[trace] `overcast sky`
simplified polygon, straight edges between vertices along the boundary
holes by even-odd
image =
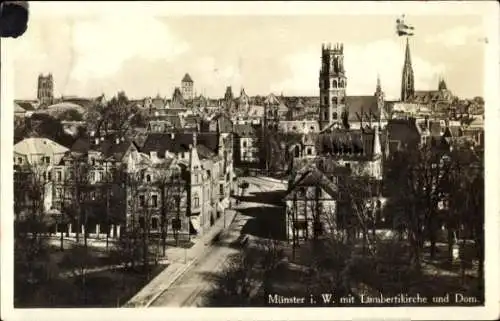
[[[36,98],[37,74],[51,72],[55,79],[55,95],[97,96],[102,93],[111,96],[123,89],[129,97],[139,98],[159,95],[169,97],[187,71],[193,79],[196,92],[212,97],[222,97],[226,86],[232,85],[234,94],[238,95],[242,85],[249,95],[266,95],[271,92],[288,95],[319,95],[318,76],[322,43],[344,42],[345,66],[348,79],[348,95],[371,95],[375,90],[377,74],[380,74],[383,89],[389,99],[399,98],[402,66],[404,55],[404,38],[398,38],[395,32],[396,14],[326,15],[264,15],[225,15],[169,16],[158,11],[155,16],[149,11],[133,12],[129,11],[81,16],[46,16],[38,13],[42,4],[32,2],[29,28],[23,37],[11,42],[15,64],[15,96],[20,99]],[[479,15],[408,15],[407,22],[415,27],[415,37],[410,39],[416,90],[436,89],[439,75],[445,76],[449,89],[462,98],[483,95],[484,62],[485,28]]]

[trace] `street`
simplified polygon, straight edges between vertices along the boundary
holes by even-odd
[[[237,248],[230,244],[237,241],[241,234],[246,234],[244,228],[248,225],[249,220],[256,219],[250,215],[245,215],[246,211],[256,210],[270,214],[274,212],[261,211],[260,209],[267,208],[273,208],[274,206],[258,202],[242,201],[236,209],[237,213],[235,219],[218,241],[207,248],[203,255],[194,264],[151,304],[152,307],[164,306],[173,307],[187,307],[199,306],[203,305],[204,293],[212,287],[216,274],[222,270],[227,259],[233,254],[238,252]],[[275,183],[262,178],[246,178],[242,178],[249,182],[250,186],[246,192],[247,196],[253,193],[257,193],[274,192],[278,189],[284,189],[283,184]]]

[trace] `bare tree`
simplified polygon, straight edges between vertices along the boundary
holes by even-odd
[[[46,214],[45,201],[48,193],[52,192],[47,167],[39,164],[34,164],[16,167],[14,175],[14,199],[15,221],[14,258],[14,287],[15,304],[25,304],[29,302],[35,288],[48,282],[57,275],[57,269],[51,260],[49,248],[45,235],[53,222]]]

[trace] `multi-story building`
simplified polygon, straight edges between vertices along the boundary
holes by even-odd
[[[260,131],[256,127],[250,124],[235,124],[234,127],[234,140],[235,144],[234,148],[235,166],[258,164],[260,160],[259,158],[258,137]]]
[[[186,100],[193,100],[194,96],[194,83],[191,77],[188,73],[186,73],[181,82],[181,91],[182,97]]]

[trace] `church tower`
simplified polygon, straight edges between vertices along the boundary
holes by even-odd
[[[194,86],[193,88],[194,83],[191,77],[187,72],[183,78],[182,77],[181,84],[181,93],[184,99],[188,100],[192,100],[194,97]]]
[[[347,109],[345,104],[346,88],[347,80],[345,74],[343,48],[343,44],[337,44],[332,47],[331,44],[322,46],[322,66],[319,75],[320,103],[320,128],[322,130],[333,124],[343,125],[344,127],[348,127],[347,118]]]
[[[375,97],[377,102],[377,120],[379,127],[386,121],[385,112],[385,106],[384,108],[385,103],[384,96],[385,96],[383,90],[382,92],[380,76],[378,74],[377,79],[377,83],[376,90],[374,94]]]
[[[401,101],[406,102],[412,99],[414,95],[414,75],[411,60],[410,50],[408,38],[406,40],[405,58],[402,75],[401,96]]]
[[[47,76],[43,76],[43,74],[38,75],[37,93],[37,97],[41,105],[49,105],[53,103],[54,93],[53,94],[54,87],[54,83],[52,74],[49,73]]]

